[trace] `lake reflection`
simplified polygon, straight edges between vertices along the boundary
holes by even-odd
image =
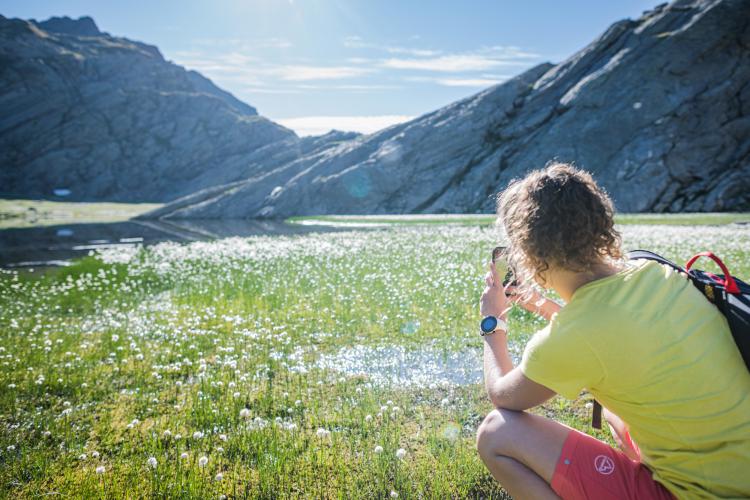
[[[280,221],[237,219],[222,220],[187,220],[171,221],[131,220],[126,222],[73,224],[19,228],[0,230],[0,267],[31,267],[65,265],[72,259],[85,256],[94,249],[122,246],[149,245],[165,241],[185,242],[239,236],[295,234],[340,230],[333,227],[290,224]]]

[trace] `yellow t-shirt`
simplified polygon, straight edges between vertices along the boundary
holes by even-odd
[[[750,375],[733,340],[725,318],[688,280],[668,267],[646,260],[616,274],[587,284],[576,290],[570,302],[557,313],[548,326],[534,335],[525,349],[520,367],[528,378],[574,400],[584,387],[629,425],[631,436],[640,448],[642,460],[651,470],[655,479],[680,498],[733,498],[750,497]]]

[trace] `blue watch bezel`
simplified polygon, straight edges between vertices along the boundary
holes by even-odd
[[[489,333],[494,331],[497,327],[498,323],[498,319],[494,316],[485,316],[480,323],[480,329],[485,333]],[[492,322],[491,326],[485,323],[489,321]]]

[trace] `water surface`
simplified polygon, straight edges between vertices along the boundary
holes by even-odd
[[[334,227],[292,224],[280,221],[241,219],[219,220],[182,220],[178,221],[134,220],[110,223],[89,223],[4,229],[0,231],[0,266],[11,268],[67,265],[71,259],[83,257],[95,250],[116,247],[132,247],[140,245],[150,245],[166,241],[186,242],[218,239],[235,236],[306,234],[313,232],[341,230]]]

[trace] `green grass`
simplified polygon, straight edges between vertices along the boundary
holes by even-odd
[[[375,350],[393,345],[411,351],[458,352],[482,347],[476,330],[484,264],[497,239],[492,227],[436,224],[294,236],[236,238],[185,245],[166,243],[138,251],[110,250],[43,275],[2,271],[0,285],[0,497],[56,495],[75,497],[286,498],[290,497],[385,498],[394,490],[402,498],[502,498],[505,494],[479,461],[474,442],[477,426],[491,409],[481,385],[379,384],[366,356],[361,361],[362,375],[323,367],[318,361],[359,345]],[[706,247],[719,253],[739,276],[750,276],[750,230],[742,226],[718,226],[697,232],[678,226],[625,226],[623,231],[626,248],[647,247],[679,261]],[[572,402],[557,397],[535,411],[590,432],[585,397]],[[516,354],[542,323],[525,312],[512,311],[510,345]],[[400,447],[408,453],[402,460],[395,455]],[[405,372],[419,373],[421,366],[409,366]]]
[[[13,199],[0,199],[0,229],[54,225],[69,223],[115,222],[127,220],[131,218],[163,206],[159,204],[96,203],[48,201],[44,200]]]

